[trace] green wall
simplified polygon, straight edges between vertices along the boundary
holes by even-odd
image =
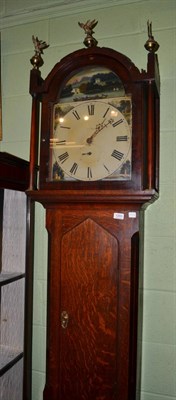
[[[96,36],[100,46],[105,46],[113,48],[129,56],[136,65],[140,68],[146,69],[147,54],[144,48],[144,44],[147,38],[147,20],[153,21],[153,34],[160,45],[158,53],[161,77],[161,130],[160,199],[146,210],[145,216],[144,286],[143,290],[144,300],[143,333],[142,376],[141,400],[171,400],[176,399],[176,242],[175,234],[176,230],[176,125],[175,121],[176,107],[175,95],[176,91],[176,0],[110,1],[108,6],[104,1],[79,1],[77,7],[58,7],[52,14],[50,1],[42,1],[43,5],[48,3],[48,13],[44,12],[44,6],[41,12],[24,12],[18,15],[14,8],[15,1],[0,0],[0,25],[2,45],[2,84],[3,106],[3,140],[0,144],[0,149],[28,159],[29,155],[31,97],[28,93],[29,89],[30,59],[33,54],[33,46],[31,38],[33,34],[51,45],[45,52],[42,73],[44,79],[56,62],[68,53],[81,47],[84,36],[78,25],[78,21],[84,22],[88,19],[97,19]],[[44,211],[40,205],[36,205],[35,286],[34,310],[33,373],[33,400],[41,400],[44,381],[45,362],[46,306],[46,270],[47,236],[44,228],[45,222]],[[3,12],[5,4],[11,5],[12,12],[10,17]],[[22,2],[27,5],[29,10],[29,0]]]

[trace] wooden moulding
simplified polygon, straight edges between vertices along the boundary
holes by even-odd
[[[13,189],[17,190],[24,191],[28,188],[29,180],[29,162],[26,161],[22,159],[12,155],[4,152],[0,152],[0,187],[2,188]]]

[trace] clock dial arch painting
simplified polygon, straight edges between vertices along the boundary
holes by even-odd
[[[131,141],[132,107],[131,96],[126,96],[123,84],[117,75],[109,69],[97,66],[91,66],[84,68],[73,74],[64,85],[60,94],[59,101],[55,103],[53,109],[52,129],[53,134],[50,138],[50,154],[49,181],[67,181],[72,180],[85,181],[108,180],[131,180]]]

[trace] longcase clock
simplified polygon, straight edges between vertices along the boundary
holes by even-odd
[[[33,98],[31,134],[30,179],[28,194],[32,199],[41,203],[46,209],[46,225],[48,232],[48,297],[47,320],[46,382],[43,396],[43,400],[133,400],[138,398],[137,360],[140,373],[140,356],[140,310],[138,299],[139,276],[143,270],[139,260],[139,242],[142,243],[143,227],[143,210],[146,204],[155,200],[158,196],[159,100],[159,71],[156,51],[159,47],[152,34],[151,24],[148,24],[148,39],[145,46],[148,51],[147,71],[139,71],[128,57],[112,49],[98,47],[97,42],[93,35],[93,29],[97,23],[96,20],[78,24],[84,29],[86,35],[84,43],[87,47],[69,54],[56,64],[44,81],[39,69],[42,64],[41,52],[48,45],[34,37],[35,54],[31,61],[33,65],[30,81],[30,92]],[[38,146],[40,136],[39,172],[36,177],[36,165],[38,161]]]

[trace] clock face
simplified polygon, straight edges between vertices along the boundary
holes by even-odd
[[[50,156],[49,181],[67,181],[71,180],[86,181],[109,180],[129,180],[131,177],[131,102],[130,97],[117,95],[114,89],[113,97],[109,97],[108,94],[101,93],[97,96],[80,96],[69,102],[62,100],[54,106],[53,117],[53,134],[50,140]],[[101,80],[98,84],[102,85]],[[107,75],[110,72],[106,70]]]

